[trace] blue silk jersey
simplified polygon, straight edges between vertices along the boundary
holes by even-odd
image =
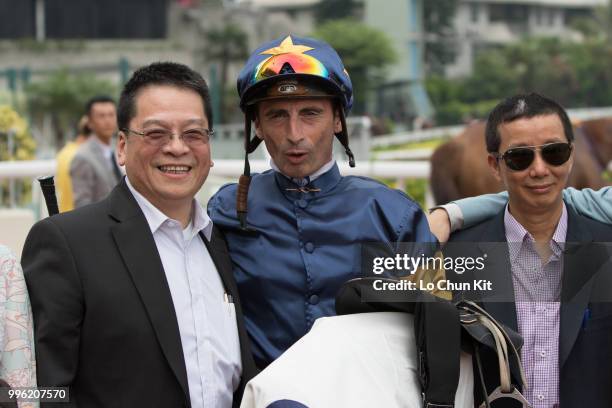
[[[236,184],[225,185],[210,201],[208,207],[209,214],[215,225],[223,231],[227,241],[248,331],[257,365],[262,368],[274,360],[308,331],[318,317],[335,315],[335,297],[342,284],[348,280],[361,276],[361,244],[371,242],[435,242],[424,214],[418,205],[401,191],[391,189],[372,179],[352,176],[342,177],[336,164],[332,168],[309,184],[307,192],[301,192],[293,182],[280,173],[270,170],[252,177],[248,200],[248,225],[256,231],[250,232],[241,231],[236,214]]]

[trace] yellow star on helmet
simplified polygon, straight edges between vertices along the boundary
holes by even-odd
[[[280,46],[274,47],[264,51],[259,54],[262,55],[276,55],[288,53],[292,53],[301,54],[307,51],[315,49],[314,48],[302,45],[294,45],[291,36],[288,36],[281,42]]]

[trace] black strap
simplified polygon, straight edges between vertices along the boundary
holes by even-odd
[[[459,383],[461,340],[461,328],[459,320],[459,312],[453,304],[447,301],[428,300],[415,305],[415,334],[417,343],[419,375],[423,394],[423,408],[444,407],[454,407],[455,394]]]

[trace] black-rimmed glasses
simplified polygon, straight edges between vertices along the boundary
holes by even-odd
[[[533,162],[537,151],[539,150],[544,161],[553,166],[559,166],[567,162],[570,158],[573,146],[569,143],[556,142],[537,146],[523,146],[511,148],[502,154],[496,153],[493,155],[499,160],[503,160],[508,168],[515,171],[521,171],[527,169]]]
[[[170,142],[174,133],[166,129],[154,129],[139,131],[127,128],[119,129],[127,134],[128,133],[133,133],[142,137],[147,144],[158,147],[162,147]],[[213,135],[214,131],[210,129],[198,128],[194,128],[182,132],[178,137],[187,145],[191,147],[199,147],[209,143],[210,137]]]

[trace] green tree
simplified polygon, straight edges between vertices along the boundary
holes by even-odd
[[[50,115],[52,125],[54,133],[55,146],[59,147],[63,144],[66,135],[84,113],[86,102],[92,97],[100,94],[113,96],[117,94],[117,87],[108,81],[97,78],[92,74],[72,74],[66,69],[62,69],[48,76],[44,80],[30,83],[26,89],[27,100],[30,116],[33,121],[41,121],[46,115]]]
[[[483,52],[475,60],[473,74],[466,78],[457,80],[449,80],[439,77],[430,77],[427,81],[427,87],[437,112],[437,120],[439,124],[457,123],[465,118],[486,116],[486,106],[492,102],[517,93],[539,92],[552,98],[569,108],[592,106],[608,106],[612,104],[612,72],[609,68],[612,64],[612,45],[604,38],[592,38],[580,43],[564,42],[556,38],[527,38],[520,42],[504,47]]]
[[[0,105],[0,161],[9,160],[33,160],[35,151],[36,144],[29,131],[27,122],[9,105]],[[17,204],[23,204],[30,201],[31,187],[31,183],[20,180],[5,180],[0,182],[0,205],[10,205],[15,203],[9,201],[9,196],[7,193],[11,187],[15,188],[15,198]]]
[[[456,43],[454,23],[454,18],[457,7],[457,0],[432,0],[423,2],[423,13],[424,17],[423,22],[425,34],[425,60],[429,71],[438,74],[442,74],[446,65],[454,60],[455,56]]]
[[[29,131],[27,123],[17,112],[7,105],[0,105],[0,161],[7,160],[30,160],[34,158],[36,144]],[[14,145],[12,151],[8,148],[9,140],[9,134],[13,141]]]
[[[579,31],[588,38],[605,39],[612,42],[612,0],[609,0],[607,5],[594,8],[590,15],[577,17],[568,23],[570,26]]]
[[[231,63],[244,61],[248,56],[248,38],[246,33],[238,26],[232,23],[228,23],[219,28],[209,30],[205,33],[206,39],[206,45],[204,51],[206,58],[211,61],[217,61],[220,67],[219,94],[220,117],[218,119],[219,123],[224,123],[228,116],[228,112],[231,108],[225,105],[228,76],[228,70]]]
[[[322,25],[313,33],[314,37],[324,40],[334,48],[341,57],[353,83],[355,101],[353,111],[358,114],[364,113],[367,92],[375,88],[384,81],[385,68],[396,61],[397,55],[389,38],[383,32],[352,19],[345,19],[341,20],[330,21]]]

